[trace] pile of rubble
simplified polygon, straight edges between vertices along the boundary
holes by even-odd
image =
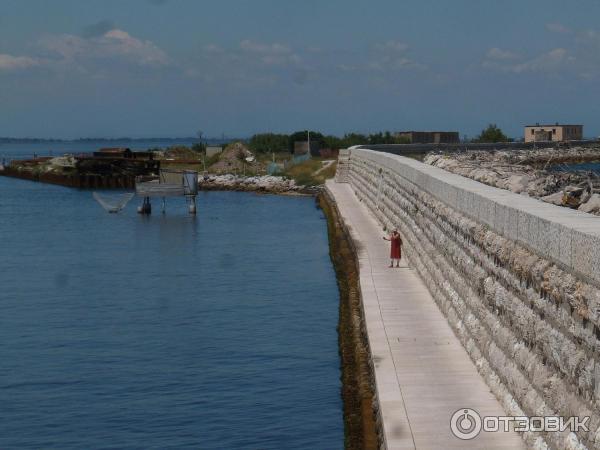
[[[230,174],[224,175],[206,175],[200,179],[200,189],[205,190],[225,190],[246,191],[272,193],[276,193],[280,194],[285,193],[307,193],[305,187],[297,185],[294,180],[288,179],[283,177],[267,175],[261,176],[251,176],[247,177]]]
[[[71,155],[67,155],[59,157],[55,157],[51,159],[46,162],[46,171],[53,172],[60,172],[66,169],[75,169],[77,165],[76,159]]]
[[[492,186],[540,199],[546,202],[579,210],[589,213],[600,215],[600,175],[591,171],[566,170],[566,164],[600,161],[600,147],[585,148],[578,147],[566,149],[509,150],[501,151],[472,151],[445,154],[433,153],[427,154],[423,162]]]

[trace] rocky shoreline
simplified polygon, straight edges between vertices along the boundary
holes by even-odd
[[[253,176],[244,176],[232,174],[217,175],[209,174],[199,178],[199,189],[205,191],[231,191],[252,192],[285,195],[304,195],[313,196],[321,192],[323,186],[307,186],[299,185],[292,179],[280,176],[265,175]],[[16,168],[0,166],[0,176],[19,178],[28,180],[85,189],[134,189],[135,177],[131,175],[87,175],[55,173],[49,170],[35,172],[31,170],[17,170]]]
[[[231,174],[219,175],[208,174],[200,178],[199,185],[200,190],[209,191],[215,191],[220,190],[267,193],[283,195],[315,195],[322,189],[318,186],[305,186],[297,185],[294,180],[279,176],[266,175],[258,176],[243,176]]]
[[[425,163],[480,182],[516,193],[537,198],[543,201],[593,214],[600,215],[600,176],[590,171],[576,170],[564,166],[567,165],[600,161],[600,147],[574,147],[572,148],[552,148],[528,150],[472,151],[457,153],[428,153],[424,159]]]

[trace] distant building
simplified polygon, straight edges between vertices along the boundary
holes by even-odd
[[[542,125],[538,124],[525,127],[525,142],[533,142],[544,141],[548,142],[552,141],[557,142],[564,141],[579,140],[583,139],[583,125],[567,125],[556,123],[553,125]]]
[[[308,141],[294,141],[294,155],[298,156],[299,155],[305,155],[308,151]],[[320,142],[311,140],[310,143],[310,154],[313,156],[320,156]]]
[[[223,148],[219,146],[207,146],[206,149],[206,157],[209,158],[215,155],[222,153]]]
[[[398,138],[406,138],[409,143],[435,144],[444,143],[459,143],[460,141],[459,133],[452,131],[402,131],[395,134]]]

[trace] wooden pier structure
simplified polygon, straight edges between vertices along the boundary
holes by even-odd
[[[186,170],[160,169],[159,176],[149,180],[147,177],[137,177],[135,187],[136,195],[143,198],[143,204],[137,208],[140,214],[151,214],[151,198],[162,198],[162,209],[164,214],[166,207],[166,197],[185,197],[190,214],[196,214],[196,198],[198,191],[198,172]]]

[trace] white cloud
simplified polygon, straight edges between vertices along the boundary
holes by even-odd
[[[396,70],[396,71],[408,69],[418,70],[422,70],[426,69],[426,66],[420,63],[416,62],[409,58],[404,57],[400,57],[396,58],[387,56],[371,62],[368,66],[371,70],[380,71]]]
[[[223,47],[216,43],[211,43],[203,46],[195,59],[187,64],[185,76],[212,83],[249,86],[268,83],[272,84],[292,82],[302,86],[319,79],[347,76],[353,77],[355,73],[366,77],[387,78],[396,80],[398,72],[414,72],[428,69],[425,65],[413,59],[410,54],[408,45],[398,41],[388,41],[372,46],[366,50],[339,50],[316,48],[297,48],[286,42],[269,42],[244,39],[232,47]]]
[[[563,34],[570,33],[571,30],[565,26],[559,23],[549,23],[547,24],[546,25],[546,29],[551,32]]]
[[[600,46],[600,32],[596,30],[591,29],[587,30],[581,32],[577,35],[575,40],[577,44],[581,44],[585,46],[589,45],[596,46]],[[594,55],[589,56],[597,56],[597,53],[595,51]]]
[[[510,72],[518,74],[532,72],[541,72],[554,73],[561,70],[571,64],[575,63],[575,57],[570,54],[565,48],[556,48],[528,60],[525,60],[515,53],[494,48],[488,51],[482,65],[484,68],[506,72]]]
[[[412,59],[407,56],[410,47],[407,43],[391,40],[384,43],[379,43],[374,46],[375,50],[374,55],[371,60],[367,65],[368,70],[381,71],[421,70],[427,69],[427,66]]]
[[[125,31],[118,29],[112,29],[100,36],[88,38],[67,34],[47,36],[40,41],[42,47],[51,52],[60,55],[64,60],[81,62],[92,59],[100,59],[105,60],[116,59],[144,66],[160,66],[168,64],[169,60],[165,52],[150,41],[137,39]]]
[[[85,27],[82,31],[82,35],[87,38],[95,37],[104,35],[107,32],[116,28],[113,22],[107,19],[105,19],[98,22],[89,25]]]
[[[50,35],[43,38],[40,42],[41,47],[51,52],[57,54],[64,59],[70,60],[85,52],[86,44],[86,39],[73,35],[63,34],[65,35]]]
[[[224,50],[219,46],[215,44],[208,44],[204,46],[203,47],[203,51],[209,53],[222,53]]]
[[[239,47],[241,52],[253,58],[258,58],[258,60],[267,65],[278,65],[278,66],[299,64],[301,60],[300,56],[293,52],[293,51],[289,46],[279,43],[261,43],[249,40],[244,40],[240,42]]]
[[[109,53],[113,53],[128,56],[142,64],[159,65],[164,65],[168,63],[168,58],[165,52],[150,41],[143,41],[133,37],[126,32],[118,29],[114,29],[106,33],[100,40],[100,45],[107,45],[109,48]]]
[[[493,60],[508,60],[520,58],[517,54],[510,51],[497,48],[492,48],[487,51],[486,58]]]
[[[288,46],[278,43],[265,44],[256,42],[249,40],[244,40],[240,42],[240,48],[245,51],[258,53],[265,54],[287,54],[291,53],[291,49]]]
[[[593,80],[597,78],[597,73],[590,72],[586,71],[583,71],[579,73],[580,78],[584,79],[585,80]]]
[[[353,72],[359,70],[359,67],[354,65],[349,64],[345,64],[341,63],[343,64],[339,64],[335,67],[340,70],[344,72]]]
[[[563,48],[556,48],[533,59],[513,66],[510,70],[516,73],[531,72],[551,72],[563,68],[565,63],[572,63],[575,59],[574,57],[570,56],[567,50]]]
[[[409,48],[408,44],[399,41],[389,40],[388,42],[376,44],[375,48],[380,51],[386,52],[388,51],[402,53],[406,52]]]
[[[259,42],[245,38],[232,47],[226,47],[213,43],[205,44],[195,59],[186,63],[185,75],[190,78],[201,80],[206,83],[226,85],[238,88],[245,87],[271,85],[283,80],[291,80],[297,84],[303,84],[307,82],[311,68],[291,46],[278,42]]]
[[[578,31],[573,30],[560,23],[546,23],[546,29],[558,35],[554,38],[562,41],[558,47],[529,58],[513,51],[496,48],[488,50],[481,64],[486,69],[516,74],[537,73],[556,74],[560,73],[565,76],[578,76],[583,79],[594,79],[600,77],[600,31],[593,29]]]
[[[38,59],[25,56],[14,56],[7,54],[0,54],[0,71],[14,71],[27,69],[41,65],[41,61]]]

